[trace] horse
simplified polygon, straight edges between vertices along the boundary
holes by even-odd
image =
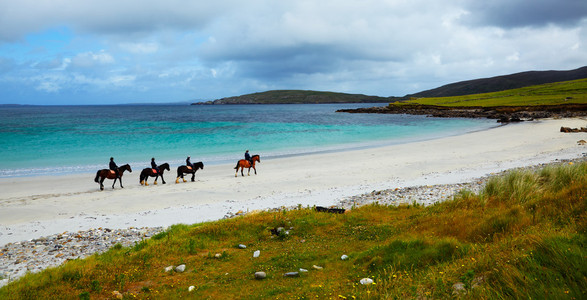
[[[112,187],[114,190],[114,186],[118,178],[117,177],[114,171],[113,171],[109,169],[102,169],[96,172],[95,182],[100,184],[100,190],[104,190],[104,187],[103,182],[106,178],[109,179],[114,179],[114,181]],[[123,188],[122,183],[122,178],[124,171],[127,171],[132,172],[130,165],[126,164],[118,168],[118,172],[120,179],[120,184],[121,188]]]
[[[255,175],[257,174],[256,172],[255,163],[258,162],[260,163],[260,156],[257,154],[251,157],[252,162],[252,166],[251,164],[248,160],[242,159],[238,161],[236,167],[234,168],[236,171],[235,176],[236,178],[238,173],[239,167],[241,170],[241,175],[244,176],[243,172],[244,168],[248,168],[248,176],[250,176],[250,172],[251,166],[254,170],[255,171]]]
[[[165,170],[169,171],[170,170],[168,162],[163,164],[159,165],[159,173],[157,173],[155,169],[149,168],[144,168],[141,173],[139,181],[141,185],[149,186],[148,185],[147,181],[148,177],[156,177],[154,183],[156,186],[158,177],[161,177],[162,179],[163,184],[166,184],[165,179],[164,181],[163,175]]]
[[[201,161],[193,164],[193,168],[185,165],[182,165],[177,168],[177,174],[176,183],[180,183],[179,182],[180,177],[185,183],[186,181],[184,178],[184,174],[192,174],[191,181],[194,182],[195,176],[195,174],[198,169],[204,169],[204,165]]]

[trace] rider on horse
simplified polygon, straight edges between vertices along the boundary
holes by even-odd
[[[113,159],[113,157],[111,157],[110,160],[109,165],[109,169],[115,172],[117,178],[120,178],[118,170],[118,166],[116,164]]]
[[[253,163],[253,162],[249,153],[249,149],[248,151],[247,149],[244,155],[246,161],[247,160],[250,164],[252,167]]]
[[[193,169],[193,165],[190,160],[190,156],[188,156],[186,160],[186,166],[187,166]]]
[[[155,162],[155,158],[152,158],[151,163],[152,170],[153,168],[156,172],[158,175],[160,172],[160,171],[156,163]]]

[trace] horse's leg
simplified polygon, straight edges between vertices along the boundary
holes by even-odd
[[[248,170],[248,176],[250,176],[250,171],[251,167],[249,167]]]
[[[121,175],[119,179],[120,185],[120,187],[123,188],[122,181],[122,176]]]
[[[163,185],[164,184],[166,184],[166,183],[163,177],[163,173],[161,173],[161,177]]]
[[[104,190],[104,187],[103,182],[105,179],[105,177],[101,177],[99,182],[100,186],[100,190]]]
[[[112,187],[114,190],[114,186],[118,178],[115,178],[113,183]]]
[[[156,177],[154,181],[154,185],[157,185],[157,181],[159,177],[159,173],[156,173],[158,174],[154,177]]]
[[[238,171],[238,166],[237,166],[235,174],[235,177],[237,177]]]
[[[257,175],[255,166],[251,167],[254,169],[255,175]]]
[[[195,174],[196,172],[195,171],[193,172],[192,173],[191,181],[194,182],[195,182]]]

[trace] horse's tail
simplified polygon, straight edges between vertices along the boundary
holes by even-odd
[[[96,174],[96,176],[94,180],[97,184],[99,181],[100,170],[98,170]]]
[[[145,171],[143,170],[140,175],[139,183],[143,182],[143,181],[147,176],[145,175]]]
[[[233,169],[238,170],[240,162],[241,161],[237,161],[236,167]]]

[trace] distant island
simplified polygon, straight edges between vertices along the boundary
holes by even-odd
[[[447,97],[496,92],[536,85],[587,78],[587,65],[578,69],[562,71],[531,71],[499,76],[464,81],[448,84],[437,88],[399,97],[393,96],[385,97],[322,91],[298,90],[274,90],[218,99],[210,101],[192,103],[192,105],[250,104],[316,104],[339,103],[389,103],[417,98],[442,97]]]
[[[371,96],[360,94],[352,94],[331,92],[319,91],[293,90],[273,90],[271,91],[261,92],[239,96],[223,98],[211,101],[191,103],[194,105],[211,105],[234,104],[317,104],[340,103],[388,103],[401,99],[397,97],[387,97]]]

